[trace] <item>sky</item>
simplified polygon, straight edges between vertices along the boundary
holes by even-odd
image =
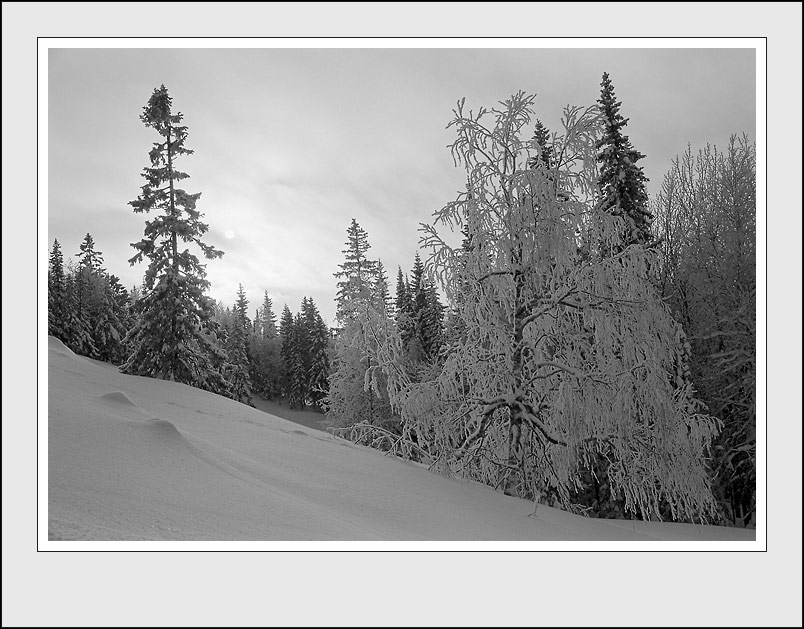
[[[536,94],[535,116],[556,131],[565,105],[593,105],[599,96],[602,72],[609,72],[633,146],[647,157],[641,161],[654,197],[673,159],[691,144],[694,151],[710,143],[724,148],[733,133],[756,137],[756,74],[754,49],[696,48],[163,48],[52,48],[48,51],[47,180],[48,247],[58,238],[66,258],[74,258],[86,233],[91,233],[108,271],[118,276],[127,288],[140,284],[147,264],[129,265],[133,243],[141,240],[147,215],[135,214],[127,203],[138,196],[151,145],[160,137],[138,119],[153,90],[164,83],[189,132],[186,146],[196,152],[176,165],[191,176],[181,184],[189,193],[202,192],[198,207],[210,229],[204,241],[226,252],[222,259],[206,261],[211,296],[231,306],[242,282],[253,315],[267,290],[278,317],[285,303],[296,313],[304,296],[312,296],[326,322],[334,326],[336,278],[352,217],[368,232],[371,257],[383,260],[393,291],[398,265],[407,273],[419,248],[419,223],[431,221],[432,213],[454,199],[465,181],[462,169],[454,165],[448,146],[455,138],[447,126],[457,101],[464,97],[468,108],[492,107],[519,90]]]

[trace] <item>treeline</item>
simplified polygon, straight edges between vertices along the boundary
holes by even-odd
[[[130,329],[134,315],[132,306],[137,297],[137,291],[128,292],[120,283],[119,278],[109,273],[102,267],[103,261],[102,252],[95,250],[95,242],[88,232],[77,253],[77,263],[70,258],[65,265],[60,243],[55,239],[50,253],[48,271],[48,334],[59,339],[74,352],[96,359],[119,364],[127,357],[129,348],[125,340],[126,333]]]
[[[322,397],[326,394],[329,371],[329,353],[330,332],[312,298],[303,297],[300,311],[294,315],[285,303],[279,323],[273,310],[273,301],[265,290],[261,308],[257,308],[253,322],[248,315],[249,301],[241,284],[238,288],[236,300],[232,309],[217,301],[213,317],[220,329],[219,337],[229,359],[227,377],[237,394],[229,396],[244,403],[253,404],[253,393],[264,399],[282,401],[300,410],[310,407],[320,410]]]
[[[207,386],[200,387],[250,405],[254,394],[269,400],[281,400],[298,410],[309,406],[319,409],[328,387],[330,332],[312,298],[303,297],[300,311],[294,315],[286,304],[278,326],[271,297],[265,291],[262,304],[253,320],[247,315],[249,302],[241,283],[238,288],[232,308],[219,301],[212,301],[210,320],[205,331],[205,340],[214,351],[213,370],[203,375]],[[129,292],[121,285],[118,277],[107,272],[103,265],[102,252],[96,250],[93,236],[87,233],[74,262],[70,258],[65,265],[60,243],[55,239],[51,249],[48,270],[48,334],[57,338],[75,353],[121,366],[134,354],[133,336],[141,311],[136,307],[142,291],[136,286]]]

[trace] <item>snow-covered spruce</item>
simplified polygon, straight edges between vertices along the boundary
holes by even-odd
[[[201,193],[191,194],[175,185],[190,176],[174,168],[177,157],[193,154],[185,145],[188,127],[180,125],[183,114],[171,114],[172,100],[163,85],[154,91],[140,117],[145,126],[153,128],[164,140],[155,143],[149,154],[151,166],[144,168],[142,175],[146,181],[138,198],[130,203],[136,213],[156,211],[161,213],[146,223],[143,240],[131,245],[138,251],[129,261],[132,265],[147,258],[150,262],[145,274],[141,296],[134,307],[140,316],[126,338],[133,351],[121,368],[126,373],[177,381],[226,394],[229,388],[219,368],[226,363],[226,358],[217,342],[213,319],[213,301],[203,293],[209,287],[204,266],[187,248],[180,252],[179,242],[194,243],[208,259],[218,258],[224,254],[201,240],[209,227],[201,221],[202,214],[195,207]]]

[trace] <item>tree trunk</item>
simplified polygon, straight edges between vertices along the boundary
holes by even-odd
[[[509,467],[506,471],[507,475],[504,487],[504,493],[514,496],[520,493],[518,489],[525,479],[524,460],[524,449],[521,410],[519,407],[509,408],[510,415],[508,431],[508,458],[507,462]]]
[[[178,269],[177,246],[175,195],[172,164],[170,125],[167,127],[166,146],[170,196],[169,200],[171,217],[174,221],[171,225],[171,267],[173,272],[170,281],[170,288],[173,290],[168,292],[168,297],[172,303],[169,306],[169,310],[172,314],[171,319],[171,335],[170,339],[171,355],[169,364],[170,380],[174,380],[178,359],[178,343],[176,325],[176,308]]]

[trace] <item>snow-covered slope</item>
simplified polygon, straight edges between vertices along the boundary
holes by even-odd
[[[441,477],[416,464],[405,462],[189,386],[119,373],[115,367],[77,356],[55,338],[49,338],[48,427],[48,540],[475,540],[644,540],[753,540],[755,531],[673,524],[590,520],[541,505],[532,518],[533,504],[473,483]]]

